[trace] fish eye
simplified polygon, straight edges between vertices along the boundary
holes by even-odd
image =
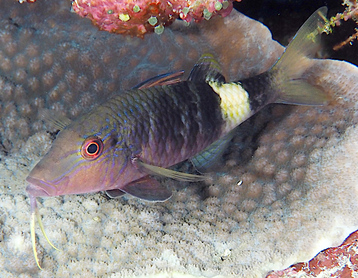
[[[99,137],[95,136],[91,136],[93,137],[86,138],[82,145],[81,149],[81,153],[82,157],[88,160],[93,160],[99,157],[101,154],[103,150],[103,144],[102,140]]]

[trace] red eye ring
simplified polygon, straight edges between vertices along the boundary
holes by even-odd
[[[103,150],[103,144],[102,140],[98,137],[97,136],[94,136],[86,138],[82,145],[81,149],[81,153],[82,157],[88,160],[94,160],[98,158],[101,154]]]

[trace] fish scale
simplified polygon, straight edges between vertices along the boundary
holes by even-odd
[[[143,161],[166,167],[177,163],[190,157],[220,137],[222,131],[221,126],[223,122],[219,102],[219,96],[205,83],[198,85],[190,84],[193,82],[181,82],[183,83],[167,86],[149,88],[145,90],[136,90],[127,92],[112,99],[106,105],[92,111],[93,118],[100,118],[104,108],[110,109],[107,113],[112,115],[118,126],[118,133],[126,137],[127,145],[133,145],[135,150],[132,152],[136,155],[141,152],[140,156]],[[115,111],[122,111],[119,117]],[[112,125],[107,128],[112,130]],[[103,129],[102,133],[106,133]]]

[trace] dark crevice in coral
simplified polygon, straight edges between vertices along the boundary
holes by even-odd
[[[316,0],[318,1],[305,0],[301,1],[297,0],[288,1],[270,0],[246,1],[244,0],[240,2],[234,2],[234,7],[239,11],[250,17],[260,21],[269,28],[272,33],[274,39],[278,41],[283,45],[287,45],[296,32],[307,18],[318,8],[324,6],[328,6],[328,18],[344,11],[345,7],[342,5],[342,1],[332,0]],[[325,58],[329,58],[348,61],[354,64],[358,65],[358,55],[351,55],[358,52],[358,43],[356,40],[336,51],[332,47],[345,40],[354,33],[357,26],[351,19],[346,22],[342,21],[342,25],[334,28],[332,34],[323,36],[323,47],[321,55]]]

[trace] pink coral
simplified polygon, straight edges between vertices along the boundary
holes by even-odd
[[[204,19],[209,19],[213,16],[218,14],[225,16],[231,12],[232,8],[232,0],[175,0],[171,1],[157,0],[138,0],[134,1],[130,0],[73,0],[72,5],[73,11],[83,17],[87,17],[102,30],[108,31],[113,33],[128,34],[141,37],[148,32],[155,32],[159,34],[163,32],[164,27],[170,25],[175,19],[180,18],[188,22],[194,21],[198,22]]]

